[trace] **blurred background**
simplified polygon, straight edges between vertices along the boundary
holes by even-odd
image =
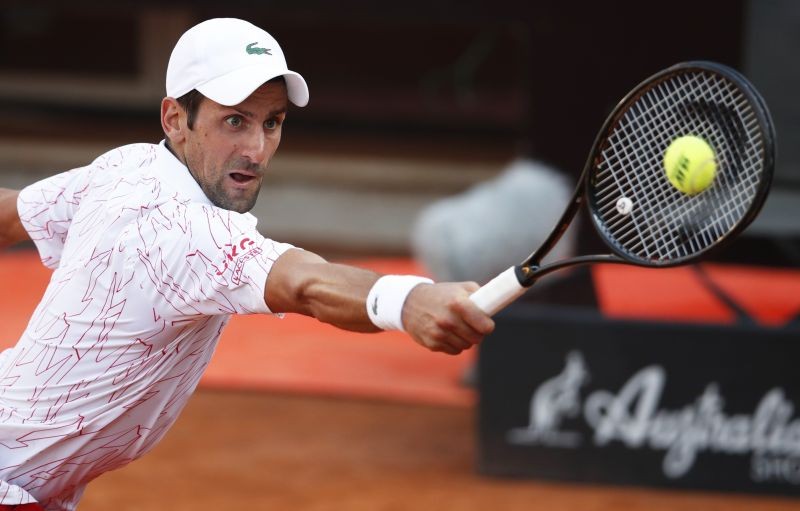
[[[88,162],[101,150],[132,142],[160,140],[158,116],[166,63],[174,42],[187,27],[210,16],[243,17],[269,30],[284,46],[290,67],[304,74],[311,88],[311,105],[291,112],[283,143],[256,214],[273,237],[322,250],[349,253],[407,254],[415,214],[430,202],[496,176],[511,160],[525,155],[550,165],[574,180],[579,173],[597,130],[616,102],[639,81],[670,64],[693,59],[717,60],[743,71],[765,95],[777,123],[779,146],[775,191],[751,234],[793,237],[794,196],[800,178],[798,110],[793,93],[800,78],[794,62],[798,9],[792,1],[670,2],[651,12],[634,2],[616,2],[611,5],[516,1],[474,2],[441,1],[387,5],[366,1],[231,2],[214,2],[70,2],[5,2],[0,10],[0,169],[20,173],[19,183]]]
[[[114,1],[11,1],[0,3],[0,186],[19,188],[44,177],[85,164],[110,148],[133,142],[158,142],[162,137],[158,116],[167,60],[175,42],[186,29],[207,17],[243,17],[268,31],[281,43],[290,68],[303,74],[310,87],[310,105],[290,110],[280,148],[254,211],[264,235],[312,249],[332,258],[411,271],[436,273],[431,262],[419,259],[413,240],[422,211],[501,177],[520,160],[548,170],[567,191],[575,182],[599,127],[620,98],[646,77],[670,65],[687,60],[715,60],[741,70],[765,96],[777,126],[778,156],[773,190],[761,215],[732,247],[715,257],[718,262],[793,269],[800,261],[800,79],[796,56],[800,48],[800,4],[790,0],[561,2],[527,0],[394,2],[252,1]],[[538,483],[486,481],[474,475],[474,389],[465,385],[475,354],[455,363],[405,358],[418,372],[393,374],[393,379],[418,378],[426,371],[448,375],[456,399],[383,399],[384,393],[364,391],[368,401],[348,401],[321,382],[304,401],[281,393],[296,387],[238,386],[237,391],[268,390],[267,395],[227,395],[224,375],[200,391],[166,442],[147,458],[101,480],[87,495],[87,509],[102,509],[112,502],[121,509],[158,508],[140,489],[149,474],[185,470],[193,477],[219,477],[235,487],[236,503],[257,508],[352,509],[425,509],[451,501],[453,509],[480,509],[502,501],[507,509],[527,509],[533,499],[544,499],[548,509],[584,508],[598,499],[609,506],[648,509],[737,506],[788,509],[798,501],[717,499],[710,496],[590,489],[575,492]],[[276,446],[302,444],[311,434],[290,418],[309,424],[327,417],[329,429],[306,459]],[[227,405],[263,410],[265,422],[234,420],[235,432],[207,433],[227,426],[215,410]],[[219,508],[232,498],[223,489],[195,491],[179,486],[180,503],[196,497]],[[326,329],[309,336],[315,339],[298,358],[336,356],[324,341],[335,335]],[[598,250],[602,246],[586,223],[579,226],[569,250]],[[263,501],[265,479],[235,472],[251,465],[268,466],[271,500]],[[360,351],[368,341],[355,340],[344,371],[365,371],[352,360],[375,361]],[[273,439],[258,459],[224,457],[239,454],[265,435]],[[341,500],[342,506],[318,504],[311,498],[324,482],[324,498]],[[584,285],[565,299],[585,302],[592,285]],[[448,473],[454,478],[435,489],[425,479]],[[186,451],[197,454],[198,444],[210,452],[186,465]],[[352,490],[331,486],[331,476],[338,473]],[[276,413],[287,423],[266,434]],[[389,432],[399,443],[369,434],[377,429]],[[541,220],[534,204],[522,211],[534,221]],[[389,494],[399,488],[407,501],[404,506]],[[409,449],[417,454],[416,461],[398,461]],[[374,383],[385,376],[374,372],[362,380]],[[361,469],[340,470],[348,462],[363,463]],[[363,471],[395,475],[374,480]],[[346,401],[332,402],[319,397],[333,394]],[[268,348],[265,357],[284,361]],[[226,370],[240,371],[233,359]],[[243,417],[234,410],[222,415]]]

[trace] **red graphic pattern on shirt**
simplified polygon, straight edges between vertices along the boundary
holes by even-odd
[[[49,285],[17,347],[0,353],[0,504],[21,504],[36,499],[47,509],[74,509],[87,482],[102,473],[124,465],[150,450],[172,424],[199,382],[230,314],[268,312],[263,298],[264,284],[273,262],[290,246],[273,242],[258,234],[253,217],[216,208],[197,198],[200,190],[186,171],[162,147],[141,144],[114,149],[86,167],[49,178],[22,191],[18,201],[21,220],[38,247],[43,263],[55,269]]]

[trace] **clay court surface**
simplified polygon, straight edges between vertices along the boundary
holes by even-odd
[[[474,352],[455,357],[427,353],[401,334],[357,335],[339,331],[307,318],[288,316],[283,320],[267,317],[238,317],[230,323],[199,389],[166,439],[145,457],[90,484],[80,509],[84,511],[257,509],[262,510],[590,510],[800,510],[800,500],[746,495],[579,485],[539,481],[499,479],[479,475],[476,470],[475,393],[460,383],[465,370],[474,362]],[[6,291],[0,298],[5,320],[0,324],[0,349],[10,345],[19,336],[49,277],[32,250],[0,253],[0,274]],[[406,259],[352,261],[380,271],[415,272],[421,271]]]
[[[175,427],[152,453],[127,467],[99,478],[88,489],[81,510],[86,511],[255,509],[260,510],[496,510],[596,511],[720,510],[800,510],[799,500],[730,495],[586,486],[492,479],[476,475],[474,468],[475,449],[472,408],[406,404],[339,397],[325,398],[269,392],[240,392],[201,390],[195,395]]]

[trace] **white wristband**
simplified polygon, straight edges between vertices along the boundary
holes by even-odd
[[[404,330],[402,323],[402,311],[406,298],[413,288],[422,283],[433,283],[432,279],[410,275],[387,275],[378,279],[369,292],[366,303],[368,316],[374,325],[384,330]]]

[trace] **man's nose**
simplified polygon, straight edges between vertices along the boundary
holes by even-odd
[[[254,129],[247,138],[246,146],[244,148],[243,155],[252,163],[260,165],[265,161],[269,153],[269,146],[265,137],[264,134]]]

